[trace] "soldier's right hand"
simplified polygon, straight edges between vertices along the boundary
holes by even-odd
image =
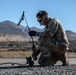
[[[36,54],[32,54],[33,59],[36,60],[37,60],[37,55]]]
[[[34,51],[36,51],[36,46],[34,44],[32,47],[33,52]]]

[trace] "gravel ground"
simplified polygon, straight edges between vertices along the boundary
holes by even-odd
[[[67,66],[61,66],[62,64],[60,61],[56,62],[58,63],[54,65],[56,66],[51,66],[47,67],[49,66],[43,67],[38,67],[40,66],[36,67],[36,65],[37,65],[39,64],[35,64],[35,67],[28,67],[28,64],[26,68],[26,66],[19,66],[16,64],[13,66],[10,65],[12,64],[6,64],[2,66],[1,64],[0,67],[0,75],[76,75],[76,58],[71,58],[73,59],[69,58],[68,61],[69,59],[69,65]],[[25,59],[2,59],[1,58],[0,63],[7,62],[8,60],[9,63],[10,61],[16,63],[20,62],[21,63],[26,62]],[[35,63],[37,63],[36,61]],[[7,61],[6,61],[6,60],[7,60]]]
[[[57,66],[51,66],[47,67],[49,66],[43,67],[24,67],[26,66],[20,67],[14,67],[10,68],[12,67],[6,68],[0,68],[0,75],[76,75],[76,65],[71,65],[67,66],[63,67],[65,66],[55,65]]]

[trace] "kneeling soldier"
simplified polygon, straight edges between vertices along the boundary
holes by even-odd
[[[66,51],[67,51],[69,47],[69,43],[65,32],[62,26],[62,25],[58,19],[54,18],[52,18],[48,17],[48,13],[46,11],[42,10],[38,12],[36,16],[37,17],[37,21],[41,24],[39,25],[44,25],[45,27],[44,31],[42,32],[38,32],[31,30],[29,31],[29,35],[32,36],[39,36],[38,42],[39,44],[37,52],[32,56],[35,57],[40,53],[41,53],[41,55],[38,61],[38,63],[42,66],[47,66],[54,65],[59,59],[61,61],[63,66],[67,65],[66,61],[65,52]]]

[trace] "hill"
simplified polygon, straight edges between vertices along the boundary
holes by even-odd
[[[13,22],[9,21],[2,21],[4,22],[0,22],[0,33],[5,34],[12,34],[10,35],[14,34],[15,36],[15,34],[18,35],[23,35],[23,33],[21,29],[21,26],[17,26],[17,24]]]
[[[66,30],[66,33],[69,40],[76,40],[76,33],[69,30]]]
[[[21,24],[20,26],[17,26],[17,24],[13,22],[7,20],[7,21],[0,22],[0,34],[4,34],[17,35],[22,35],[20,36],[24,35],[25,36],[24,32],[23,34],[21,27],[22,28]],[[69,40],[76,40],[76,33],[69,30],[67,30],[65,31]],[[44,30],[42,29],[40,29],[35,27],[31,27],[31,30],[35,30],[40,32]]]

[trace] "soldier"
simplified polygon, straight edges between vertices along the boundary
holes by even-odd
[[[33,54],[33,56],[35,59],[40,52],[41,54],[41,55],[38,61],[38,63],[42,66],[48,66],[56,64],[56,63],[59,59],[61,61],[63,66],[67,65],[65,54],[65,51],[67,51],[69,47],[69,43],[67,38],[66,35],[66,34],[62,26],[62,25],[58,19],[49,17],[47,12],[43,10],[42,10],[38,12],[36,16],[37,17],[37,21],[41,24],[39,25],[44,25],[45,27],[44,31],[42,32],[38,32],[31,30],[29,31],[29,35],[32,36],[39,36],[38,42],[39,44],[38,50],[35,51],[37,52]]]

